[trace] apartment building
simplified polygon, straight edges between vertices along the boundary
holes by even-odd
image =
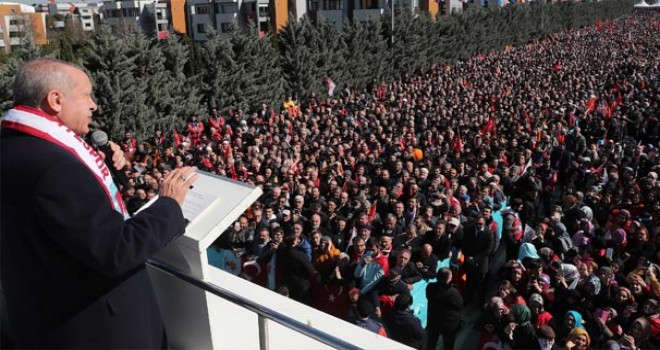
[[[83,31],[94,31],[96,26],[96,18],[98,18],[100,5],[101,4],[92,2],[88,3],[81,2],[75,3],[71,2],[67,3],[56,3],[49,3],[47,8],[49,15],[53,15],[58,14],[63,16],[68,19],[72,19],[74,22],[79,23]]]
[[[278,31],[287,24],[290,14],[297,20],[307,15],[314,20],[328,20],[336,24],[340,30],[346,18],[362,23],[368,21],[370,17],[383,15],[394,6],[395,14],[404,11],[418,12],[422,10],[433,15],[448,14],[456,10],[461,11],[463,2],[459,0],[289,0],[132,0],[114,1],[106,0],[103,6],[102,15],[105,22],[111,26],[118,26],[129,21],[136,24],[149,34],[155,34],[162,38],[167,35],[169,29],[182,33],[187,33],[194,41],[203,41],[207,39],[207,29],[211,27],[221,34],[230,31],[233,26],[246,26],[252,23],[256,23],[260,36],[271,30]]]
[[[24,45],[27,41],[27,36],[31,34],[35,45],[43,45],[47,44],[46,29],[46,14],[36,12],[34,7],[18,3],[0,2],[0,48],[8,53],[17,47]]]
[[[206,40],[206,32],[208,27],[213,27],[218,33],[225,33],[231,30],[232,26],[245,26],[255,22],[261,34],[266,33],[270,29],[271,25],[278,29],[285,25],[287,20],[288,7],[287,0],[188,0],[187,6],[189,34],[194,40],[199,41]],[[278,8],[277,13],[273,17],[271,11],[274,8]],[[272,23],[271,18],[277,19]]]
[[[136,25],[148,34],[155,35],[160,39],[166,38],[169,34],[170,30],[180,33],[187,33],[187,29],[185,17],[185,0],[170,0],[166,1],[150,0],[127,0],[122,1],[104,1],[102,8],[103,22],[113,27],[120,27],[128,24],[132,24]]]

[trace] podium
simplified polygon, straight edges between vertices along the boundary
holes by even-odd
[[[155,259],[172,266],[189,275],[205,281],[212,280],[206,249],[262,194],[261,188],[204,172],[199,172],[200,176],[186,196],[183,207],[184,216],[188,222],[185,233],[156,255]],[[168,340],[172,348],[190,349],[210,349],[227,348],[226,339],[221,339],[215,330],[218,318],[230,317],[226,311],[221,313],[209,311],[217,309],[216,298],[204,291],[164,272],[148,265],[149,275],[154,288],[168,336]]]

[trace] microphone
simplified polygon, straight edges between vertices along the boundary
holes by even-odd
[[[91,143],[95,145],[106,155],[105,162],[111,173],[114,180],[125,189],[128,188],[129,184],[128,179],[126,175],[123,171],[117,170],[114,166],[112,159],[114,153],[110,147],[109,142],[108,135],[104,131],[98,130],[91,134],[90,139]]]

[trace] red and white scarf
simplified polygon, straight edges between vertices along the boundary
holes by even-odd
[[[100,154],[95,150],[78,135],[55,118],[39,110],[25,106],[17,106],[5,113],[1,123],[1,127],[14,130],[34,136],[50,142],[70,152],[88,167],[104,190],[112,207],[123,216],[125,220],[129,218],[127,210],[120,193],[112,178],[111,173]]]

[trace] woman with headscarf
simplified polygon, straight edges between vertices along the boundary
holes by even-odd
[[[540,258],[537,251],[536,247],[531,243],[524,243],[520,246],[518,254],[517,261],[521,262],[526,258],[530,258],[535,260],[539,260]]]
[[[526,305],[516,304],[511,309],[509,316],[509,324],[505,327],[504,331],[507,337],[506,338],[512,349],[529,349],[533,347],[537,344],[535,330],[531,322],[531,311]]]
[[[532,322],[537,329],[542,326],[548,324],[553,318],[552,314],[544,310],[544,301],[542,296],[538,293],[534,293],[530,296],[528,305],[532,314]]]
[[[621,325],[622,324],[626,324],[630,318],[637,310],[637,304],[632,293],[629,288],[619,286],[613,296],[613,300],[612,304],[615,309],[619,315]]]
[[[566,343],[564,348],[567,350],[585,350],[589,349],[591,341],[590,337],[588,333],[585,329],[581,328],[574,328],[568,335]]]
[[[555,327],[557,334],[557,338],[565,342],[569,340],[569,335],[572,330],[576,328],[584,329],[583,320],[582,315],[578,312],[574,310],[570,310],[565,313],[563,318],[556,318],[552,320],[552,323]]]

